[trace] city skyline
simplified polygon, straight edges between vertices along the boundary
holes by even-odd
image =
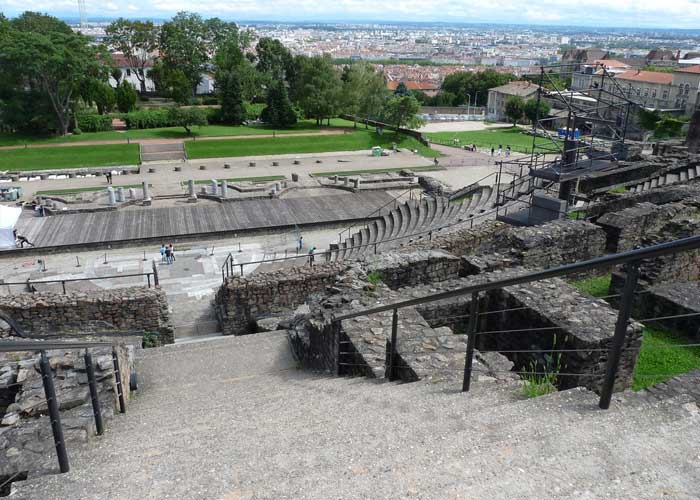
[[[700,24],[700,0],[673,0],[662,4],[645,0],[639,1],[623,0],[612,5],[604,0],[581,0],[572,6],[551,0],[531,0],[525,6],[521,0],[506,0],[497,4],[483,0],[476,0],[469,3],[453,0],[425,0],[420,2],[412,0],[393,5],[389,12],[384,5],[366,0],[341,0],[323,5],[310,0],[263,2],[245,0],[234,3],[175,0],[146,0],[139,2],[131,0],[110,0],[106,2],[87,3],[87,18],[114,18],[119,17],[142,18],[167,18],[182,10],[197,12],[204,16],[243,21],[316,22],[429,22],[548,25],[553,26],[592,26],[616,28],[696,29]],[[0,12],[13,16],[27,10],[43,12],[60,17],[78,17],[77,0],[5,0],[0,3]]]

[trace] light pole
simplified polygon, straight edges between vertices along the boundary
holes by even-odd
[[[467,94],[468,99],[467,114],[467,120],[469,120],[469,110],[471,103],[471,95],[469,94]]]
[[[478,91],[475,91],[474,100],[474,107],[477,107],[478,104],[477,99]]]

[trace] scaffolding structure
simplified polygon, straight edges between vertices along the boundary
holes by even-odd
[[[81,28],[85,28],[87,26],[86,9],[85,4],[85,0],[78,0],[78,8],[79,12],[80,26]]]
[[[577,200],[576,185],[581,178],[593,175],[597,172],[616,168],[617,161],[627,159],[628,147],[626,139],[630,127],[635,126],[633,116],[642,105],[632,99],[629,88],[624,90],[603,64],[597,64],[594,70],[595,84],[587,90],[577,91],[562,88],[558,77],[566,65],[541,66],[538,74],[528,76],[529,80],[538,82],[536,116],[529,133],[533,136],[532,149],[528,156],[501,161],[500,171],[515,174],[517,178],[509,184],[502,186],[499,195],[499,205],[531,195],[537,190],[553,195],[564,203],[564,212]],[[553,111],[544,116],[540,116],[542,101],[548,103]]]

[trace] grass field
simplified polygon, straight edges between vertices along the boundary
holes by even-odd
[[[34,194],[37,196],[53,196],[70,195],[91,192],[106,191],[109,186],[105,185],[100,187],[73,188],[54,190],[38,191]],[[131,184],[127,185],[112,185],[113,188],[121,187],[125,189],[134,188],[142,188],[142,184]],[[153,185],[149,183],[149,187],[153,187]]]
[[[405,170],[418,171],[432,171],[445,170],[445,167],[435,166],[417,166],[419,167],[403,168],[370,169],[346,171],[334,171],[316,172],[311,174],[312,177],[330,177],[335,175],[342,176],[349,176],[367,174],[375,174],[397,172]]]
[[[633,381],[633,390],[640,390],[666,380],[672,376],[688,372],[694,369],[700,369],[700,347],[684,347],[683,344],[694,343],[676,333],[653,326],[645,325],[641,350],[636,364]],[[610,275],[607,276],[583,280],[571,283],[579,290],[596,297],[603,297],[609,295]]]
[[[477,147],[490,149],[492,147],[497,149],[500,144],[505,149],[510,144],[512,151],[524,153],[528,153],[532,151],[533,141],[533,136],[522,133],[522,128],[496,128],[476,131],[452,132],[439,132],[426,134],[431,140],[445,143],[451,143],[456,138],[460,140],[461,145],[465,145],[476,144]],[[543,138],[538,138],[538,144],[551,144],[550,140]]]
[[[375,146],[390,148],[395,141],[399,148],[417,149],[421,155],[429,157],[436,157],[439,153],[423,145],[414,138],[389,132],[379,135],[373,131],[359,128],[348,134],[338,135],[291,137],[286,137],[240,140],[227,140],[192,142],[186,142],[188,158],[197,159],[268,155],[314,153],[341,151],[347,151],[368,150]]]
[[[0,146],[6,146],[32,144],[66,143],[88,141],[127,141],[127,139],[183,139],[189,137],[183,127],[162,128],[131,130],[122,132],[114,131],[87,133],[58,137],[35,137],[16,134],[0,134]],[[318,132],[329,127],[319,127],[312,120],[305,120],[287,129],[277,129],[263,125],[245,126],[210,125],[192,128],[193,136],[198,137],[241,136],[279,134],[279,135]],[[352,122],[337,119],[331,121],[331,127],[345,127],[352,126]]]
[[[86,146],[66,146],[51,148],[32,148],[0,151],[0,171],[50,170],[54,169],[132,165],[137,165],[139,161],[139,146],[135,144],[120,144],[116,145]]]

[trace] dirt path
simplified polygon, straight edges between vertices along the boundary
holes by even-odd
[[[61,147],[103,145],[126,144],[175,144],[182,143],[186,141],[221,140],[226,140],[231,139],[240,140],[262,138],[285,137],[315,136],[324,135],[342,135],[348,133],[350,129],[342,128],[333,128],[329,129],[325,129],[314,132],[308,132],[281,134],[257,134],[230,136],[195,137],[164,139],[140,138],[121,140],[85,141],[54,143],[31,144],[23,145],[0,146],[0,150],[30,149]]]

